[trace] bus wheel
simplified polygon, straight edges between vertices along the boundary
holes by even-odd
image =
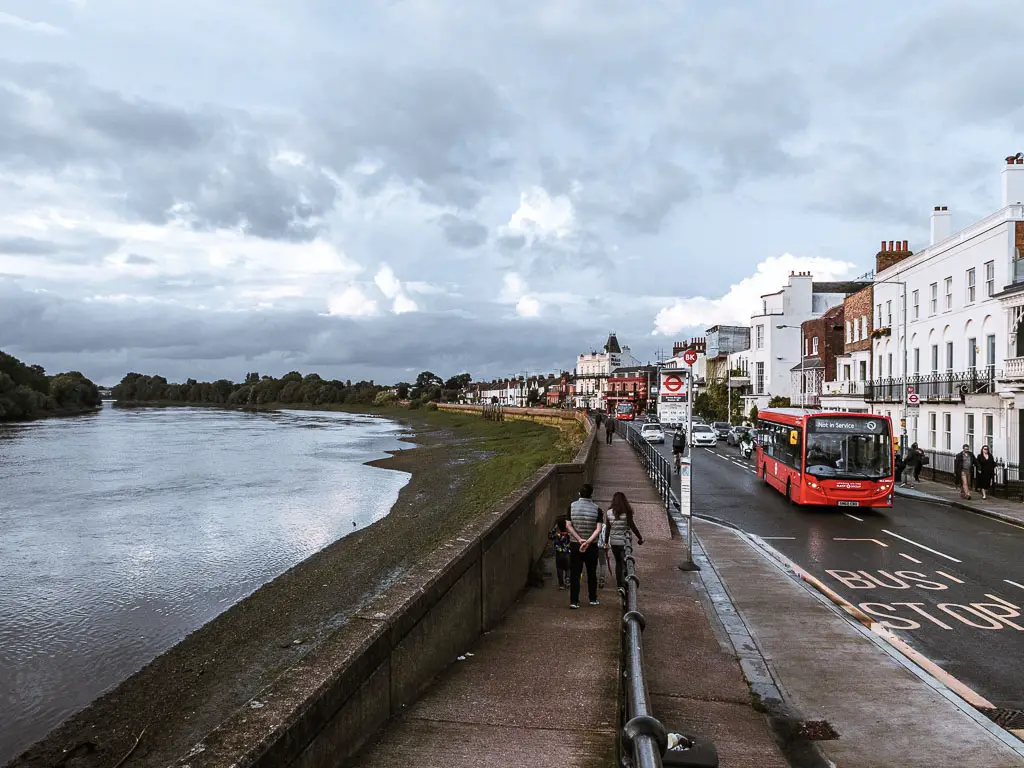
[[[787,501],[791,504],[795,503],[791,495],[791,481],[787,479],[786,490],[786,497]]]

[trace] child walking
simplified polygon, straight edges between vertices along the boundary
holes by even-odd
[[[555,524],[549,534],[549,538],[552,540],[554,549],[557,580],[559,589],[564,589],[569,586],[570,546],[570,536],[568,532],[566,516],[562,515],[557,518]]]

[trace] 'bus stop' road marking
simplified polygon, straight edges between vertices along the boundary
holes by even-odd
[[[892,532],[887,529],[883,529],[883,532],[908,543],[942,557],[956,563],[962,563],[962,561],[939,551],[900,535]]]

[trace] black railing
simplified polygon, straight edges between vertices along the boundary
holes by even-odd
[[[672,478],[673,474],[671,462],[658,450],[656,446],[643,437],[637,428],[624,422],[623,428],[620,432],[629,444],[633,447],[667,510],[671,511],[673,506],[678,507],[678,500],[672,488]]]
[[[921,402],[960,402],[966,395],[981,394],[991,394],[995,392],[996,372],[993,367],[984,367],[963,372],[951,372],[909,376],[906,383],[918,395]],[[903,402],[904,384],[902,377],[881,379],[866,382],[864,386],[865,400],[872,402]]]

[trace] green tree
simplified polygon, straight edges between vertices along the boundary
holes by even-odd
[[[758,407],[755,403],[754,405],[752,405],[748,415],[748,417],[751,423],[756,425],[758,419],[759,413]]]
[[[768,408],[783,408],[791,406],[791,399],[786,396],[777,395],[770,398],[768,404]]]

